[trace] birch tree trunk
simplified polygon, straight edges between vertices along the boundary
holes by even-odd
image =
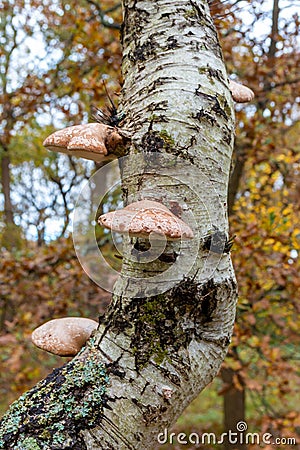
[[[236,284],[229,253],[227,214],[227,190],[233,139],[233,108],[220,48],[206,0],[124,0],[123,46],[124,50],[123,69],[124,79],[122,109],[126,115],[124,127],[132,133],[127,157],[121,161],[124,200],[128,203],[145,198],[161,202],[192,227],[195,238],[178,243],[125,237],[122,274],[116,286],[112,302],[96,333],[81,352],[71,362],[56,370],[12,405],[1,424],[0,448],[41,449],[147,449],[156,447],[158,433],[170,427],[187,406],[216,375],[225,356],[232,332],[236,300]]]

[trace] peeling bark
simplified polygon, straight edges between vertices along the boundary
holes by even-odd
[[[161,202],[192,228],[196,238],[187,241],[167,243],[158,258],[141,263],[141,259],[151,243],[151,249],[161,248],[160,240],[150,242],[141,238],[125,238],[122,273],[116,285],[112,302],[99,327],[86,349],[58,373],[60,383],[52,384],[45,381],[14,404],[2,422],[2,448],[47,449],[63,448],[114,449],[155,449],[158,433],[171,426],[185,408],[216,375],[229,345],[235,315],[236,283],[228,248],[227,191],[233,140],[233,106],[226,73],[216,32],[205,0],[124,0],[123,44],[124,48],[123,69],[124,81],[121,107],[125,115],[124,128],[132,134],[127,150],[129,156],[121,161],[122,187],[125,203],[146,199]],[[51,412],[61,405],[58,393],[65,389],[80,415],[59,407],[57,415],[51,415],[43,425],[43,434],[40,427],[40,403]],[[14,422],[14,412],[20,407],[19,420],[29,425],[20,432]],[[63,424],[58,437],[69,443],[57,446],[53,439],[59,423]],[[76,376],[77,365],[90,368],[84,375]],[[72,393],[70,379],[82,380]],[[44,384],[51,387],[51,393],[43,391]],[[34,446],[25,446],[29,439],[34,440]],[[32,409],[33,392],[37,410]],[[96,412],[92,419],[91,407]]]

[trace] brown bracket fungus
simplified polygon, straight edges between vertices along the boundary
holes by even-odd
[[[54,319],[45,323],[33,331],[31,338],[33,343],[39,348],[48,352],[61,356],[75,356],[81,349],[89,338],[92,332],[98,327],[98,323],[95,321],[90,319],[77,317],[65,317],[67,318]]]
[[[249,102],[253,100],[255,96],[254,92],[249,88],[243,85],[232,80],[229,80],[229,89],[231,92],[234,101],[241,103]]]
[[[48,150],[65,153],[66,155],[81,157],[92,160],[97,162],[101,162],[105,159],[109,160],[116,156],[113,155],[122,156],[116,153],[117,148],[123,144],[126,133],[119,131],[115,128],[104,124],[96,123],[88,123],[90,124],[71,126],[55,132],[46,138],[43,144]]]
[[[194,237],[193,232],[189,226],[175,215],[165,206],[158,202],[147,200],[143,200],[133,203],[120,210],[110,212],[100,216],[98,220],[99,224],[111,230],[124,234],[128,233],[130,236],[141,237],[147,237],[152,233],[163,236],[168,240],[186,239],[190,239]]]

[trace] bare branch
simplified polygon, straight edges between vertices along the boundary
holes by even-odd
[[[110,11],[109,10],[105,11],[101,8],[100,4],[93,0],[86,0],[87,2],[95,7],[97,11],[102,25],[108,28],[120,30],[121,29],[121,25],[119,24],[109,22],[105,17],[107,13],[107,12],[112,12],[112,10],[116,9],[115,7]]]

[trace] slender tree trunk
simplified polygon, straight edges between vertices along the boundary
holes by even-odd
[[[122,106],[126,118],[125,128],[131,130],[132,139],[127,149],[129,156],[121,161],[124,199],[128,203],[144,198],[161,202],[170,208],[193,228],[195,239],[178,243],[170,242],[164,247],[161,241],[152,241],[152,249],[162,246],[160,257],[141,262],[147,252],[142,252],[135,259],[133,250],[142,249],[146,240],[138,238],[124,238],[123,268],[108,313],[102,318],[98,331],[81,353],[64,367],[55,371],[13,405],[3,420],[0,435],[0,448],[13,448],[16,444],[25,449],[148,449],[156,447],[158,434],[171,426],[185,408],[216,375],[229,345],[235,314],[236,296],[236,282],[226,243],[228,235],[227,210],[227,190],[233,139],[233,108],[220,48],[206,0],[124,0],[123,44],[124,48],[123,69],[124,80]],[[173,262],[165,260],[171,253]]]
[[[279,18],[280,9],[279,8],[279,0],[273,0],[272,19],[272,20],[271,41],[268,54],[270,60],[274,58],[276,53],[276,45],[278,41]]]
[[[234,370],[230,368],[222,368],[221,372],[221,376],[225,386],[225,391],[223,395],[224,403],[224,432],[228,434],[224,444],[225,450],[234,450],[232,449],[246,450],[246,444],[238,442],[234,444],[228,438],[230,429],[233,433],[240,432],[239,428],[237,428],[237,424],[241,422],[245,422],[245,389],[243,383],[239,380],[240,387],[237,387],[235,377],[238,376]]]
[[[247,148],[240,148],[236,147],[235,150],[236,155],[234,165],[230,177],[228,192],[228,213],[229,217],[233,212],[233,209],[236,197],[240,184],[244,169],[244,166],[247,160]]]
[[[7,154],[5,151],[1,159],[1,179],[2,189],[4,197],[4,213],[5,221],[6,225],[10,224],[14,224],[13,212],[13,208],[11,200],[11,196],[10,173],[10,158]]]
[[[15,249],[20,247],[21,243],[21,235],[19,227],[15,225],[14,220],[14,216],[13,207],[11,199],[11,192],[10,169],[10,158],[7,151],[4,150],[1,159],[1,179],[2,191],[4,199],[4,221],[5,227],[2,233],[0,244],[2,246],[9,250]]]
[[[224,368],[221,372],[221,376],[225,384],[229,387],[224,396],[224,423],[225,433],[229,430],[236,431],[236,424],[241,421],[245,421],[246,414],[245,409],[246,388],[241,383],[241,389],[238,389],[233,382],[235,373],[231,368]],[[236,153],[236,161],[230,177],[228,193],[228,215],[232,214],[236,197],[243,174],[245,164],[247,160],[247,149],[240,145],[235,149]],[[279,6],[279,0],[273,0],[271,39],[268,54],[268,60],[267,65],[271,68],[264,86],[264,90],[268,91],[271,86],[271,81],[274,75],[274,59],[276,55],[276,45],[278,40],[279,20],[280,9]],[[227,441],[224,445],[225,450],[230,450],[234,448],[240,450],[245,450],[245,444],[238,444],[232,445]],[[266,105],[267,99],[258,103],[258,112],[262,112]]]

